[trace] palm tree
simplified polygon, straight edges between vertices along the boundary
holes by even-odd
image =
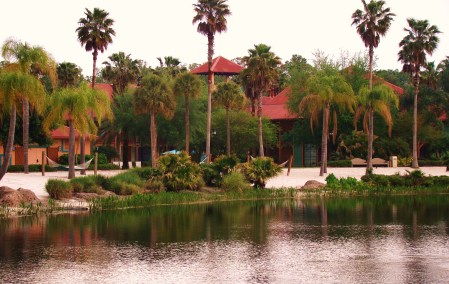
[[[227,0],[198,0],[198,4],[193,4],[196,15],[194,17],[192,23],[194,24],[198,23],[197,30],[200,34],[207,36],[208,42],[208,98],[207,113],[206,136],[206,153],[207,163],[209,163],[211,158],[210,153],[211,117],[212,101],[212,77],[213,75],[211,70],[212,66],[212,60],[214,53],[214,42],[215,34],[225,32],[227,29],[227,22],[226,17],[232,14],[226,4]]]
[[[273,85],[275,85],[279,76],[278,67],[281,63],[281,59],[271,51],[271,47],[264,44],[260,44],[253,46],[256,48],[248,50],[249,55],[242,58],[247,68],[242,72],[242,76],[247,78],[246,84],[250,86],[251,91],[257,94],[258,107],[257,116],[258,114],[259,144],[259,155],[264,158],[264,153],[262,129],[262,96],[268,92],[269,92]]]
[[[357,29],[357,33],[361,36],[362,40],[369,51],[369,90],[371,91],[373,87],[373,66],[374,48],[377,48],[380,42],[380,37],[385,35],[389,29],[393,20],[395,14],[390,12],[390,8],[384,8],[385,1],[379,0],[380,1],[372,0],[367,4],[366,4],[365,0],[362,0],[364,11],[358,9],[353,13],[352,18],[353,20],[352,25],[356,25]],[[374,133],[374,108],[368,105],[368,145],[367,168],[367,174],[372,168],[372,161]]]
[[[108,57],[111,62],[106,61],[102,63],[107,66],[100,72],[105,80],[113,84],[115,96],[113,101],[114,105],[113,109],[115,114],[128,115],[131,105],[127,98],[122,99],[118,97],[124,96],[127,88],[130,83],[137,83],[137,80],[141,74],[142,60],[133,60],[130,54],[126,55],[123,51],[118,53],[115,53]],[[128,155],[129,147],[129,129],[132,123],[127,119],[119,121],[115,121],[116,127],[120,126],[119,133],[121,130],[123,145],[123,150],[122,154],[123,164],[122,169],[128,169],[129,167]]]
[[[217,89],[213,93],[213,100],[219,105],[225,108],[226,112],[227,141],[227,154],[229,157],[231,152],[230,133],[230,128],[229,109],[241,109],[244,105],[245,98],[243,93],[241,87],[235,83],[231,81],[227,82],[224,82],[217,85]]]
[[[85,14],[86,18],[80,18],[78,22],[79,26],[76,30],[78,39],[82,46],[84,45],[87,52],[92,51],[93,58],[92,89],[94,89],[96,78],[96,66],[98,51],[104,52],[112,41],[112,36],[115,36],[115,31],[112,27],[114,20],[109,18],[109,13],[104,10],[98,8],[94,8],[93,13],[87,8]],[[85,163],[85,140],[82,136],[81,141],[80,149],[81,159],[81,163]],[[86,174],[83,169],[80,174]]]
[[[183,96],[185,100],[185,145],[185,151],[189,154],[190,134],[190,122],[189,115],[190,103],[189,105],[190,98],[196,98],[200,96],[202,88],[202,83],[200,79],[196,76],[190,73],[186,72],[176,76],[173,89],[175,96]]]
[[[2,55],[10,64],[6,67],[11,70],[17,69],[24,73],[33,75],[38,79],[45,74],[50,80],[54,87],[56,84],[56,63],[50,54],[41,47],[37,46],[31,46],[27,43],[23,43],[12,39],[7,39],[2,46]],[[24,173],[29,174],[28,159],[29,137],[29,125],[30,101],[27,96],[23,96],[22,109],[23,146],[24,154]],[[33,102],[38,103],[42,106],[45,99],[45,95],[43,95],[39,98],[34,98]],[[40,112],[43,109],[32,105],[36,111]]]
[[[136,112],[141,114],[150,113],[150,126],[151,152],[152,166],[155,167],[158,158],[157,143],[157,129],[156,116],[159,114],[169,119],[173,115],[175,108],[175,102],[171,88],[165,81],[164,79],[159,76],[150,74],[142,78],[141,84],[134,95],[134,108]]]
[[[364,115],[363,124],[364,129],[366,132],[369,128],[369,114],[375,112],[379,114],[384,120],[388,127],[389,137],[391,134],[393,123],[393,119],[391,113],[391,106],[398,108],[399,102],[397,95],[393,91],[392,89],[384,85],[375,85],[371,91],[367,87],[362,87],[357,97],[358,101],[358,106],[354,116],[354,126],[357,131],[357,122],[362,115]]]
[[[43,106],[41,98],[46,94],[43,86],[39,80],[32,75],[18,71],[6,71],[2,70],[0,73],[0,100],[2,108],[2,114],[9,114],[10,124],[9,126],[8,137],[2,164],[0,170],[0,181],[6,173],[8,168],[14,142],[15,127],[16,121],[17,108],[22,105],[25,97],[28,98],[28,101],[37,107],[41,108]]]
[[[404,30],[409,33],[400,41],[399,45],[402,49],[398,52],[399,61],[403,62],[403,72],[410,73],[415,90],[414,89],[413,126],[413,155],[412,168],[419,168],[418,161],[418,96],[420,85],[421,69],[426,63],[426,55],[432,55],[433,52],[437,47],[439,40],[436,34],[441,33],[435,25],[430,25],[427,20],[417,20],[412,18],[406,19],[410,28],[404,28]]]
[[[435,62],[427,62],[424,67],[425,69],[422,74],[422,79],[423,83],[433,90],[436,90],[437,88],[439,73],[436,66],[435,67]]]
[[[80,82],[82,78],[81,74],[82,70],[80,67],[73,63],[69,62],[63,62],[58,64],[57,69],[57,73],[59,85],[63,88],[65,88],[69,86],[75,86]]]
[[[138,78],[141,74],[142,64],[142,60],[132,59],[130,54],[126,55],[123,51],[118,53],[115,53],[108,57],[110,62],[106,61],[102,63],[106,66],[101,72],[103,79],[112,84],[115,92],[119,94],[123,94],[130,83],[136,83]]]
[[[338,126],[337,125],[337,109],[341,111],[349,110],[352,113],[355,103],[355,97],[351,87],[337,70],[332,68],[326,68],[316,72],[306,81],[306,94],[300,102],[298,108],[300,113],[304,113],[310,117],[311,125],[312,129],[313,123],[317,121],[319,112],[322,111],[323,115],[322,122],[322,135],[320,176],[327,172],[327,143],[329,132],[330,109],[334,107],[333,116],[333,122],[334,126],[332,131],[334,142],[337,135]]]
[[[68,179],[75,177],[75,129],[82,135],[90,133],[95,134],[97,130],[92,114],[97,118],[98,123],[101,123],[102,118],[112,118],[112,114],[111,110],[109,97],[102,91],[92,89],[86,84],[82,84],[81,86],[64,88],[58,90],[50,96],[48,104],[51,107],[48,112],[44,121],[44,128],[48,131],[53,125],[63,125],[67,123],[69,127],[69,155],[68,157],[69,167]]]

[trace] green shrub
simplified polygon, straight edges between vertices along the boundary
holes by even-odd
[[[120,170],[120,167],[118,165],[112,164],[98,164],[97,166],[97,170]],[[88,168],[88,170],[94,170],[94,163],[91,163]]]
[[[62,165],[68,165],[68,154],[62,154],[58,159],[58,163]],[[101,153],[99,153],[98,156],[98,164],[108,164],[108,160],[105,154]],[[95,154],[90,154],[92,155],[85,155],[85,161],[89,161],[90,159],[94,158]],[[77,154],[75,159],[76,163],[79,163],[81,156],[80,154]],[[94,163],[94,159],[91,164],[92,166]]]
[[[398,166],[402,166],[406,167],[411,166],[413,159],[412,157],[398,157]]]
[[[241,192],[249,188],[250,188],[250,184],[247,181],[242,173],[238,172],[233,172],[229,174],[225,176],[224,176],[221,184],[221,188],[226,191],[234,191]]]
[[[8,168],[8,172],[23,172],[24,170],[24,166],[22,165],[10,165]],[[30,164],[29,167],[29,172],[41,172],[41,165],[39,164]],[[55,172],[58,170],[55,168],[53,168],[47,165],[45,165],[45,171],[48,172]]]
[[[163,182],[161,178],[159,177],[153,177],[151,178],[145,182],[144,187],[147,190],[153,193],[165,192],[165,187]]]
[[[105,156],[107,158],[107,162],[111,163],[110,162],[115,158],[118,157],[118,154],[114,148],[115,147],[107,146],[99,146],[98,148],[97,146],[96,152],[98,152],[100,157],[100,154]]]
[[[419,166],[427,167],[428,166],[443,166],[447,163],[443,160],[419,160]]]
[[[125,194],[126,195],[131,194],[128,192],[139,192],[142,190],[135,190],[135,188],[142,189],[146,180],[140,178],[138,174],[132,170],[127,171],[111,177],[108,180],[108,188],[103,188],[113,192],[119,195]]]
[[[45,188],[50,197],[54,199],[70,198],[72,195],[72,187],[70,183],[62,180],[53,179],[49,179],[51,180],[48,180],[45,186]]]
[[[135,168],[130,171],[134,171],[141,179],[147,180],[153,177],[157,176],[161,176],[161,172],[156,168],[150,167],[143,167],[139,168]]]
[[[73,190],[73,192],[78,193],[82,192],[87,193],[94,193],[101,194],[102,192],[101,178],[98,178],[98,176],[86,176],[82,177],[79,177],[71,179],[70,182],[72,186]]]
[[[210,164],[203,163],[199,165],[202,173],[203,179],[207,186],[217,186],[218,183],[221,178],[220,173],[216,170],[215,166],[212,163]]]
[[[192,162],[190,157],[183,151],[178,154],[168,154],[161,157],[158,161],[157,167],[162,174],[162,180],[165,187],[168,191],[193,190],[197,190],[202,187],[204,183],[201,170],[198,164]]]
[[[281,171],[282,173],[282,168],[274,162],[272,158],[268,157],[258,157],[247,163],[243,163],[239,165],[241,171],[247,180],[251,183],[253,183],[255,188],[265,188],[266,180],[272,177],[277,176]]]
[[[332,188],[337,187],[338,187],[339,183],[339,181],[333,173],[330,173],[325,179],[327,186]]]

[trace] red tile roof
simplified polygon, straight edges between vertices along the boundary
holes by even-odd
[[[400,87],[389,82],[382,78],[378,76],[373,74],[373,81],[376,82],[383,84],[389,87],[395,92],[400,95],[403,95],[404,91],[403,88]],[[366,74],[366,78],[368,79],[369,78],[369,74]]]
[[[102,90],[108,95],[112,102],[113,92],[113,88],[111,84],[103,83],[96,83],[95,85],[95,89]]]
[[[262,97],[262,115],[269,118],[271,120],[288,120],[297,119],[299,115],[290,113],[287,107],[288,95],[291,91],[291,87],[287,87],[277,95],[273,97]]]
[[[219,56],[212,60],[212,65],[211,69],[213,73],[220,75],[231,75],[240,73],[244,68],[241,66],[221,56]],[[196,74],[207,74],[208,72],[208,64],[206,61],[206,63],[192,70],[191,69],[191,73]]]
[[[68,139],[69,137],[69,127],[67,126],[62,126],[56,129],[51,132],[51,137],[54,139]],[[75,128],[75,137],[78,138],[79,136],[79,134],[77,130]]]

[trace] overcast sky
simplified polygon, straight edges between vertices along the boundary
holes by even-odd
[[[111,0],[15,0],[2,3],[2,14],[0,18],[0,42],[10,37],[36,45],[42,46],[54,56],[57,62],[72,62],[82,67],[84,75],[90,75],[92,68],[92,54],[86,52],[77,40],[75,29],[80,18],[84,16],[84,9],[97,7],[108,11],[111,18],[115,20],[114,27],[116,34],[114,41],[103,54],[99,54],[99,65],[113,53],[123,51],[134,59],[141,59],[154,68],[158,64],[157,57],[171,56],[179,58],[183,64],[202,63],[207,60],[207,40],[205,36],[198,34],[191,21],[194,15],[192,4],[197,0],[129,0],[125,1]],[[273,51],[285,62],[294,54],[298,54],[310,60],[317,49],[336,57],[343,51],[349,51],[351,54],[366,50],[351,21],[351,15],[357,9],[364,8],[359,0],[227,0],[232,14],[228,19],[228,29],[226,33],[216,35],[215,56],[221,55],[229,59],[247,55],[247,50],[255,44],[264,43],[271,46]],[[427,19],[442,31],[438,48],[430,60],[439,62],[449,54],[449,0],[386,0],[386,5],[397,15],[386,37],[382,38],[379,46],[375,51],[378,69],[400,69],[400,64],[397,60],[398,43],[407,34],[402,30],[406,25],[406,18]]]

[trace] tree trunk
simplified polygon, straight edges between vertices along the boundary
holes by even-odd
[[[211,97],[213,85],[212,87],[212,78],[213,74],[211,69],[212,65],[212,60],[214,52],[214,35],[215,34],[212,33],[208,34],[208,93],[207,114],[207,118],[206,141],[206,163],[210,163],[211,159],[210,143],[211,135],[211,117],[212,101]]]
[[[155,114],[152,112],[150,115],[150,129],[151,149],[151,153],[152,167],[156,167],[157,160],[158,156],[157,147],[157,128]]]
[[[129,158],[128,160],[129,152],[129,133],[127,128],[124,128],[122,133],[123,137],[123,141],[122,160],[123,162],[122,169],[129,169]]]
[[[2,165],[0,169],[0,180],[3,178],[7,171],[9,165],[9,161],[11,156],[12,150],[14,143],[15,126],[16,120],[16,115],[17,111],[15,106],[12,106],[11,110],[10,121],[9,129],[8,134],[8,139],[5,150],[3,158]]]
[[[231,133],[230,132],[230,121],[229,112],[229,108],[226,108],[226,119],[227,137],[227,156],[230,156],[231,152],[231,146],[230,137]]]
[[[374,110],[372,106],[370,105],[368,109],[368,120],[369,124],[368,127],[368,144],[367,163],[366,174],[370,173],[372,171],[373,165],[372,167],[373,148],[373,144],[374,136],[373,132],[374,126],[374,120],[373,122],[374,116]]]
[[[417,66],[417,70],[418,70],[415,76],[415,81],[416,79],[415,86],[414,98],[413,119],[413,155],[412,168],[419,168],[418,161],[418,137],[417,139],[418,131],[418,97],[420,81],[419,74],[419,66]]]
[[[327,123],[328,121],[327,116],[328,104],[326,101],[323,111],[323,116],[322,135],[321,155],[321,157],[320,174],[318,175],[323,176],[325,171],[325,164],[327,164],[327,158],[326,160],[327,154]]]
[[[186,141],[185,149],[188,155],[190,155],[189,148],[189,139],[190,135],[189,120],[189,96],[187,95],[185,95],[185,129],[186,133],[185,143]]]
[[[29,101],[26,97],[23,100],[23,107],[22,112],[23,110],[22,117],[23,143],[23,153],[24,165],[23,163],[24,169],[24,173],[27,174],[29,173],[29,163],[28,159],[29,143]]]
[[[260,157],[264,157],[263,135],[262,130],[262,93],[260,92],[258,96],[258,127],[259,145],[259,155]]]
[[[96,82],[96,65],[98,53],[98,50],[96,49],[95,48],[92,54],[93,56],[93,68],[92,79],[91,86],[92,84],[92,89],[94,89]]]
[[[68,121],[69,127],[69,146],[68,161],[69,167],[68,178],[70,179],[75,177],[75,130],[73,124],[74,123],[70,120]]]
[[[324,158],[325,160],[323,168],[323,172],[326,174],[327,174],[327,170],[328,152],[328,148],[329,132],[329,128],[330,110],[330,106],[331,105],[327,104],[326,111],[326,144]]]
[[[85,140],[85,136],[83,133],[80,137],[80,164],[84,164],[85,162],[85,149],[86,145]],[[81,175],[86,175],[86,171],[85,169],[81,169],[80,172]]]

